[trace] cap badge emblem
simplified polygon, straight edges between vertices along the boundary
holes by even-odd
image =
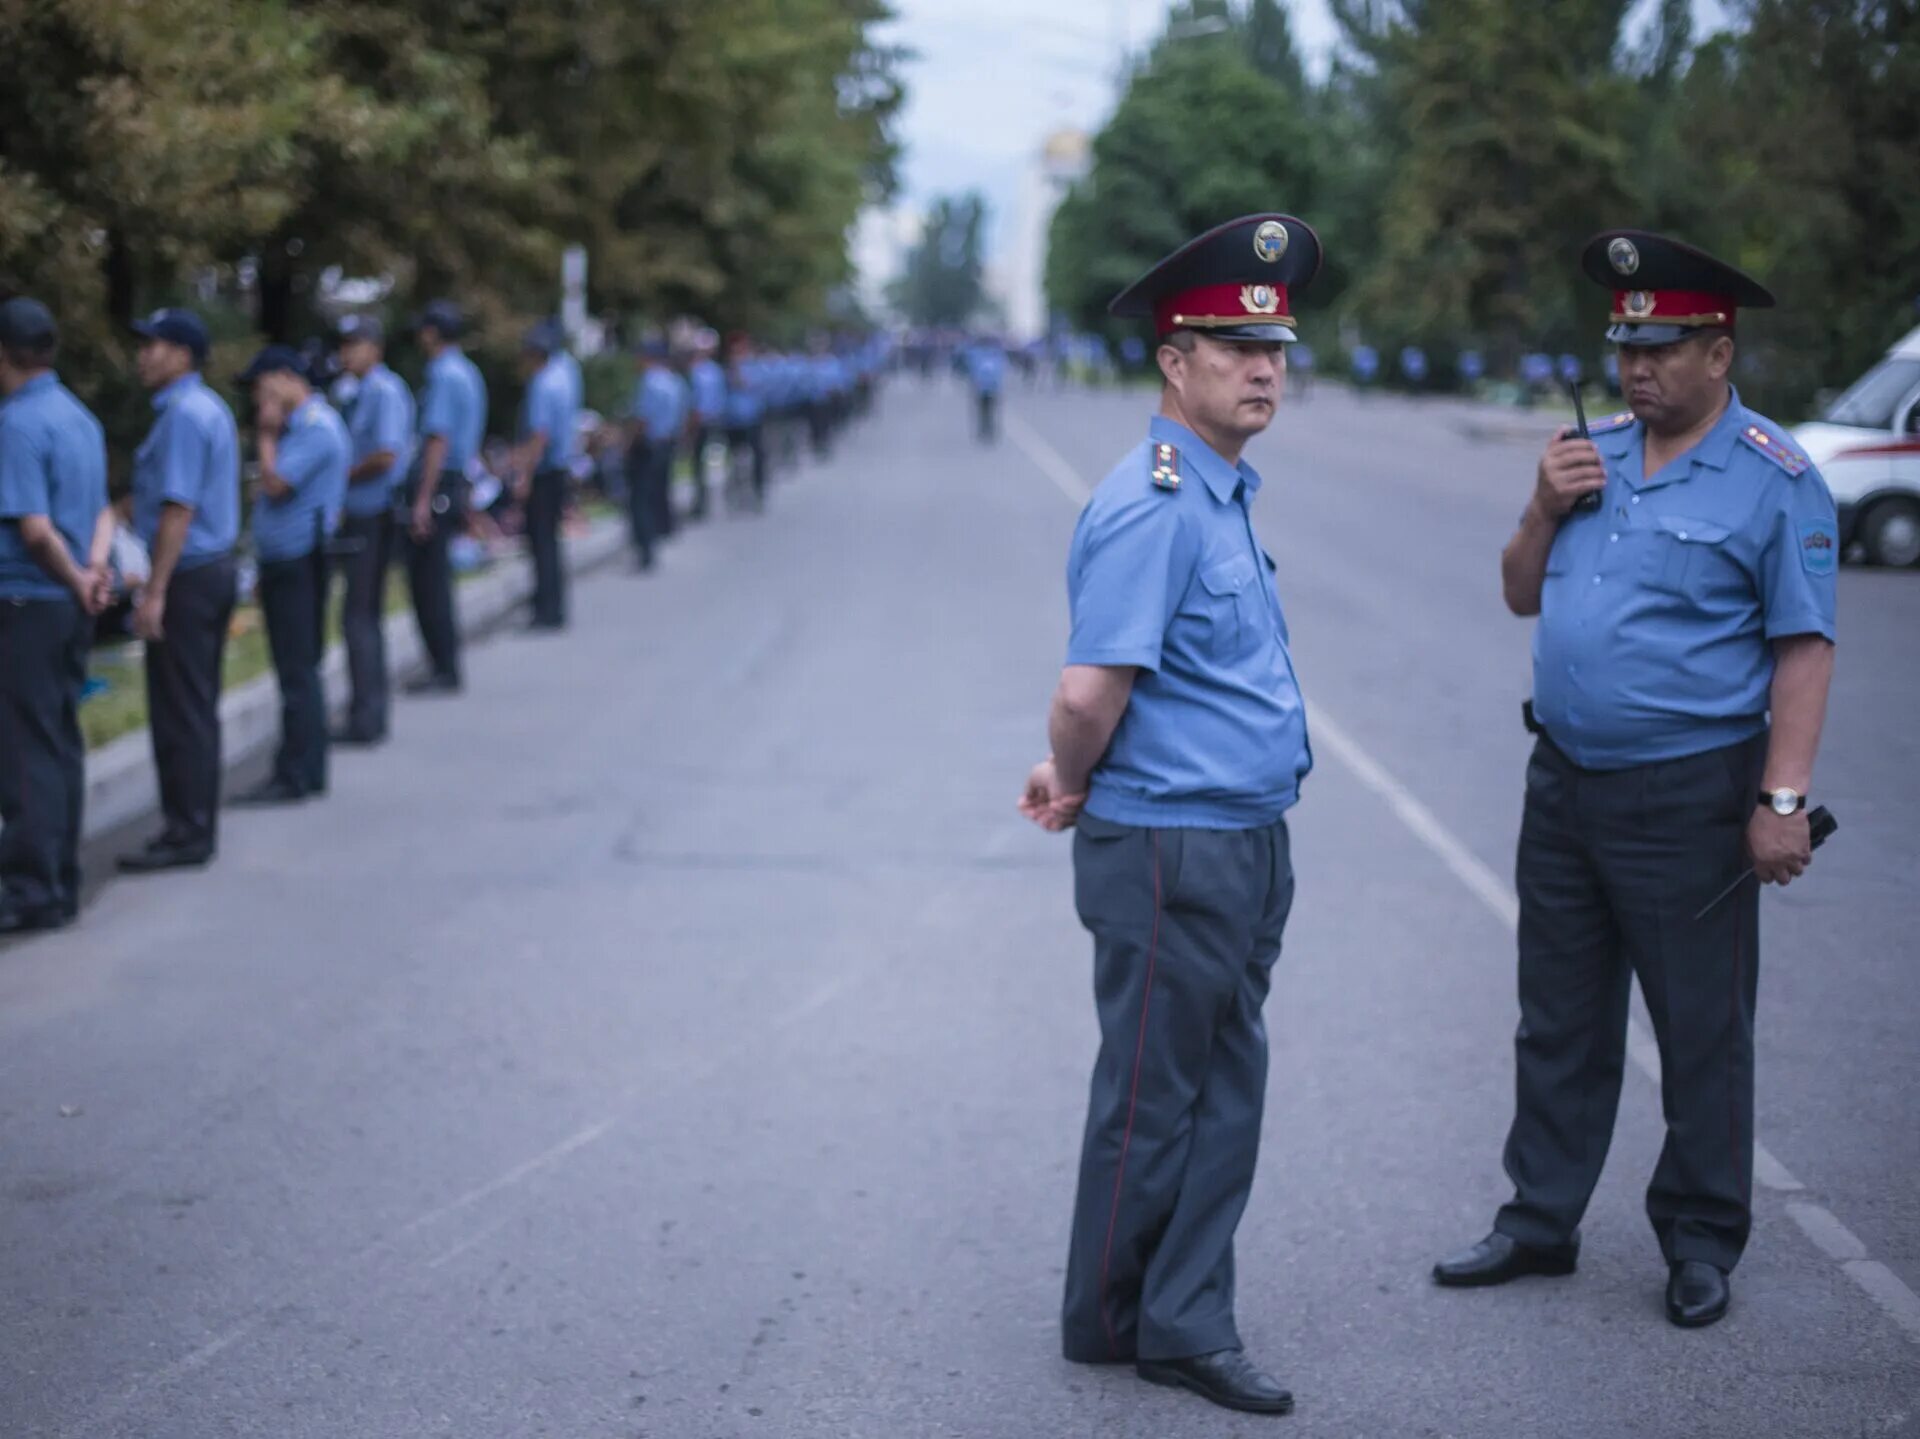
[[[1619,237],[1610,242],[1607,252],[1609,260],[1616,272],[1624,276],[1635,274],[1639,268],[1640,258],[1636,247],[1631,241],[1623,237]]]
[[[1287,251],[1291,238],[1285,226],[1277,221],[1269,220],[1259,225],[1253,236],[1253,247],[1256,258],[1265,263],[1277,263]]]
[[[1279,306],[1278,295],[1272,287],[1264,285],[1249,285],[1243,287],[1240,298],[1244,310],[1249,314],[1270,315],[1277,315]]]
[[[1627,294],[1624,303],[1624,313],[1630,318],[1643,319],[1652,315],[1654,308],[1654,298],[1652,292],[1635,290]]]

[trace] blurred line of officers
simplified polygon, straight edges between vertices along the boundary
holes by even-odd
[[[110,505],[104,428],[57,376],[58,324],[44,303],[21,296],[0,303],[0,757],[0,935],[59,928],[78,917],[85,749],[78,714],[100,616],[130,600],[129,628],[144,644],[146,699],[163,822],[157,834],[118,865],[132,874],[205,866],[216,853],[222,767],[220,708],[224,651],[244,585],[243,520],[251,541],[253,580],[281,698],[281,734],[269,777],[234,803],[297,805],[327,792],[330,744],[375,745],[387,738],[391,703],[383,624],[389,568],[401,563],[428,665],[406,692],[454,696],[464,686],[452,547],[521,519],[535,570],[530,630],[560,631],[568,620],[561,533],[574,483],[598,477],[623,498],[637,569],[652,570],[658,548],[682,523],[706,516],[716,483],[729,509],[760,511],[771,467],[829,455],[838,433],[869,408],[890,350],[879,336],[816,338],[804,353],[760,349],[749,337],[688,328],[680,346],[650,335],[634,349],[637,377],[625,416],[604,422],[585,409],[584,378],[559,325],[544,321],[525,332],[518,356],[524,393],[511,443],[488,446],[488,385],[463,348],[465,315],[450,301],[427,304],[410,329],[427,362],[419,395],[385,363],[386,330],[377,316],[347,315],[325,343],[261,348],[237,380],[251,400],[256,478],[243,508],[241,432],[231,408],[203,373],[212,346],[205,322],[190,309],[164,308],[135,323],[137,378],[153,399],[153,426],[132,456],[130,493]],[[340,619],[352,690],[343,725],[331,730],[320,671],[334,573],[345,576]],[[687,504],[676,500],[676,459],[688,462]]]

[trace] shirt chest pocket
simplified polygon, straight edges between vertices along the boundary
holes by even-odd
[[[1729,527],[1709,521],[1679,516],[1660,516],[1647,549],[1645,581],[1651,588],[1674,595],[1697,595],[1721,582],[1728,559],[1725,545],[1732,532]]]
[[[1263,634],[1263,605],[1256,569],[1251,557],[1237,556],[1203,568],[1199,573],[1196,599],[1207,629],[1207,651],[1216,658],[1238,659],[1254,651]]]

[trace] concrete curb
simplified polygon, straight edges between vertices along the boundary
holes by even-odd
[[[82,838],[89,841],[156,810],[158,791],[149,730],[141,729],[116,739],[87,756]],[[278,741],[279,699],[275,677],[268,672],[224,694],[221,703],[223,760],[228,772],[258,755]],[[497,625],[532,593],[531,560],[521,556],[497,563],[492,571],[457,588],[462,633],[471,638]],[[597,520],[586,534],[566,541],[566,560],[571,574],[586,574],[625,552],[628,542],[626,524],[616,519]],[[422,647],[410,612],[392,615],[384,622],[389,668],[396,676],[411,670],[422,658]],[[348,695],[344,646],[335,643],[323,658],[322,671],[330,715],[343,706]]]

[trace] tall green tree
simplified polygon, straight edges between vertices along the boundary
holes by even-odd
[[[1502,362],[1542,343],[1571,344],[1579,337],[1580,290],[1572,257],[1580,238],[1631,211],[1632,152],[1622,125],[1635,104],[1633,84],[1614,64],[1629,0],[1564,0],[1548,7],[1532,0],[1332,0],[1348,43],[1372,71],[1370,125],[1394,138],[1381,210],[1380,249],[1355,295],[1358,314],[1398,337],[1447,343],[1485,342]]]
[[[909,254],[903,274],[890,286],[890,302],[911,324],[924,327],[955,327],[974,322],[983,306],[983,239],[987,212],[984,199],[972,191],[959,197],[939,197],[929,209],[920,239]]]
[[[1112,118],[1094,140],[1091,170],[1064,199],[1051,225],[1046,280],[1051,307],[1084,328],[1112,329],[1104,310],[1109,299],[1158,259],[1199,232],[1240,214],[1274,208],[1312,219],[1325,205],[1333,163],[1313,130],[1310,95],[1285,77],[1298,74],[1283,29],[1256,7],[1251,17],[1200,1],[1172,15],[1167,32],[1136,69]],[[1338,291],[1339,274],[1329,271],[1313,291],[1315,307],[1328,303]],[[1222,28],[1202,29],[1194,21],[1224,21]]]

